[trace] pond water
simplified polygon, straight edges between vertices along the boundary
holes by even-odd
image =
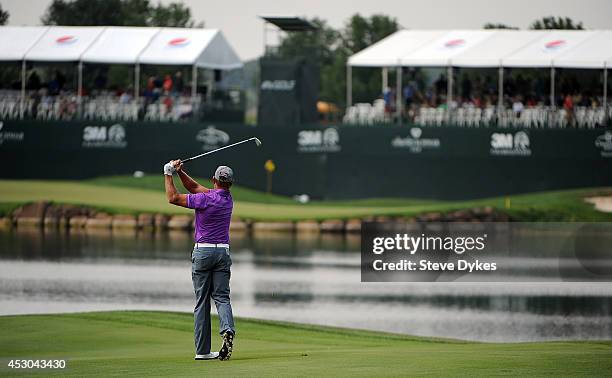
[[[612,339],[612,283],[360,283],[360,239],[358,235],[307,235],[283,233],[254,235],[232,234],[232,300],[236,316],[375,330],[416,335],[503,342],[568,339]],[[93,231],[73,232],[24,228],[0,232],[0,315],[12,314],[141,309],[191,312],[194,299],[190,273],[191,234],[184,232],[165,233]]]

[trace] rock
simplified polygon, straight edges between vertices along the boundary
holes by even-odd
[[[27,217],[21,216],[16,218],[16,223],[17,227],[38,227],[42,226],[43,222],[43,218],[33,217]]]
[[[171,217],[167,224],[167,227],[172,230],[188,230],[192,228],[193,222],[193,217],[188,215],[176,215]]]
[[[170,216],[163,214],[156,214],[154,217],[154,224],[156,229],[161,230],[168,228],[168,224],[170,217]]]
[[[12,219],[8,217],[1,217],[0,220],[0,230],[5,230],[11,228],[13,225]]]
[[[344,232],[345,228],[345,222],[341,220],[326,220],[322,222],[321,221],[320,228],[321,232]]]
[[[357,219],[353,219],[346,222],[345,227],[346,232],[356,233],[360,233],[361,231],[361,220]]]
[[[264,232],[268,231],[279,232],[285,232],[289,231],[290,232],[295,230],[295,226],[293,222],[254,222],[252,228],[253,226],[253,231],[258,232]]]
[[[300,221],[296,223],[296,228],[297,232],[302,232],[306,233],[310,232],[312,233],[316,233],[320,232],[320,227],[318,222],[314,221],[310,221],[306,220],[308,221]]]
[[[85,227],[86,224],[88,219],[86,216],[75,216],[70,218],[68,223],[70,228],[74,228],[79,229]]]
[[[244,232],[248,230],[248,225],[247,223],[240,220],[232,220],[230,223],[230,232]]]
[[[119,228],[123,228],[134,229],[138,227],[138,225],[136,217],[129,215],[117,215],[113,217],[112,222],[112,228],[114,229]]]
[[[89,228],[111,228],[113,217],[107,214],[101,213],[96,215],[96,216],[92,218],[88,218],[86,222],[86,227]]]
[[[146,229],[153,228],[155,225],[155,216],[152,214],[146,214],[142,213],[144,214],[139,214],[137,220],[137,226],[140,228]]]
[[[44,220],[46,209],[50,206],[50,202],[44,201],[39,202],[27,204],[17,209],[13,212],[13,216],[15,219],[17,226],[41,226]]]

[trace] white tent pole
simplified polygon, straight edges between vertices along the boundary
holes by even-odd
[[[138,103],[140,90],[140,64],[136,62],[134,69],[134,98],[136,103]]]
[[[402,67],[401,65],[396,68],[396,111],[397,115],[398,125],[402,126]]]
[[[347,77],[346,98],[346,109],[348,110],[349,107],[352,106],[352,68],[351,66],[347,64]]]
[[[503,66],[500,65],[499,69],[498,82],[499,80],[498,87],[498,117],[500,116],[503,110],[504,82],[504,70]]]
[[[79,60],[78,67],[78,75],[77,96],[77,104],[78,108],[77,110],[80,117],[82,114],[82,97],[83,75],[83,62]]]
[[[603,102],[604,120],[608,120],[607,111],[607,105],[608,107],[607,100],[607,83],[608,75],[607,62],[604,62],[603,83]]]
[[[447,77],[448,75],[447,84],[447,121],[450,125],[451,119],[451,105],[453,94],[453,68],[450,64],[447,68]]]
[[[556,104],[555,103],[555,70],[554,65],[551,65],[550,78],[550,107],[551,111],[550,124],[551,127],[554,127],[554,117]]]
[[[20,110],[20,119],[24,118],[25,107],[26,85],[26,63],[25,58],[24,60],[22,60],[21,85],[21,89]]]
[[[197,89],[197,74],[198,74],[197,70],[197,66],[194,64],[192,68],[192,85],[191,92],[192,102],[194,110],[194,115],[195,113],[195,109],[197,105],[196,103]]]
[[[382,88],[381,93],[384,93],[388,86],[388,69],[387,67],[383,67],[382,70]]]

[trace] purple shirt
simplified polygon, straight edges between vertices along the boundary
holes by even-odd
[[[230,192],[222,189],[211,189],[207,193],[187,194],[187,207],[195,210],[195,233],[194,237],[196,243],[229,244],[229,229],[233,206],[233,200]]]

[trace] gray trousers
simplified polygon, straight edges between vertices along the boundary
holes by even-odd
[[[230,270],[232,263],[228,248],[217,247],[194,248],[192,255],[192,279],[196,300],[194,311],[194,325],[196,354],[209,354],[211,347],[211,321],[210,312],[211,308],[210,299],[214,300],[220,320],[220,334],[223,335],[226,331],[235,332],[232,310],[230,300]]]

